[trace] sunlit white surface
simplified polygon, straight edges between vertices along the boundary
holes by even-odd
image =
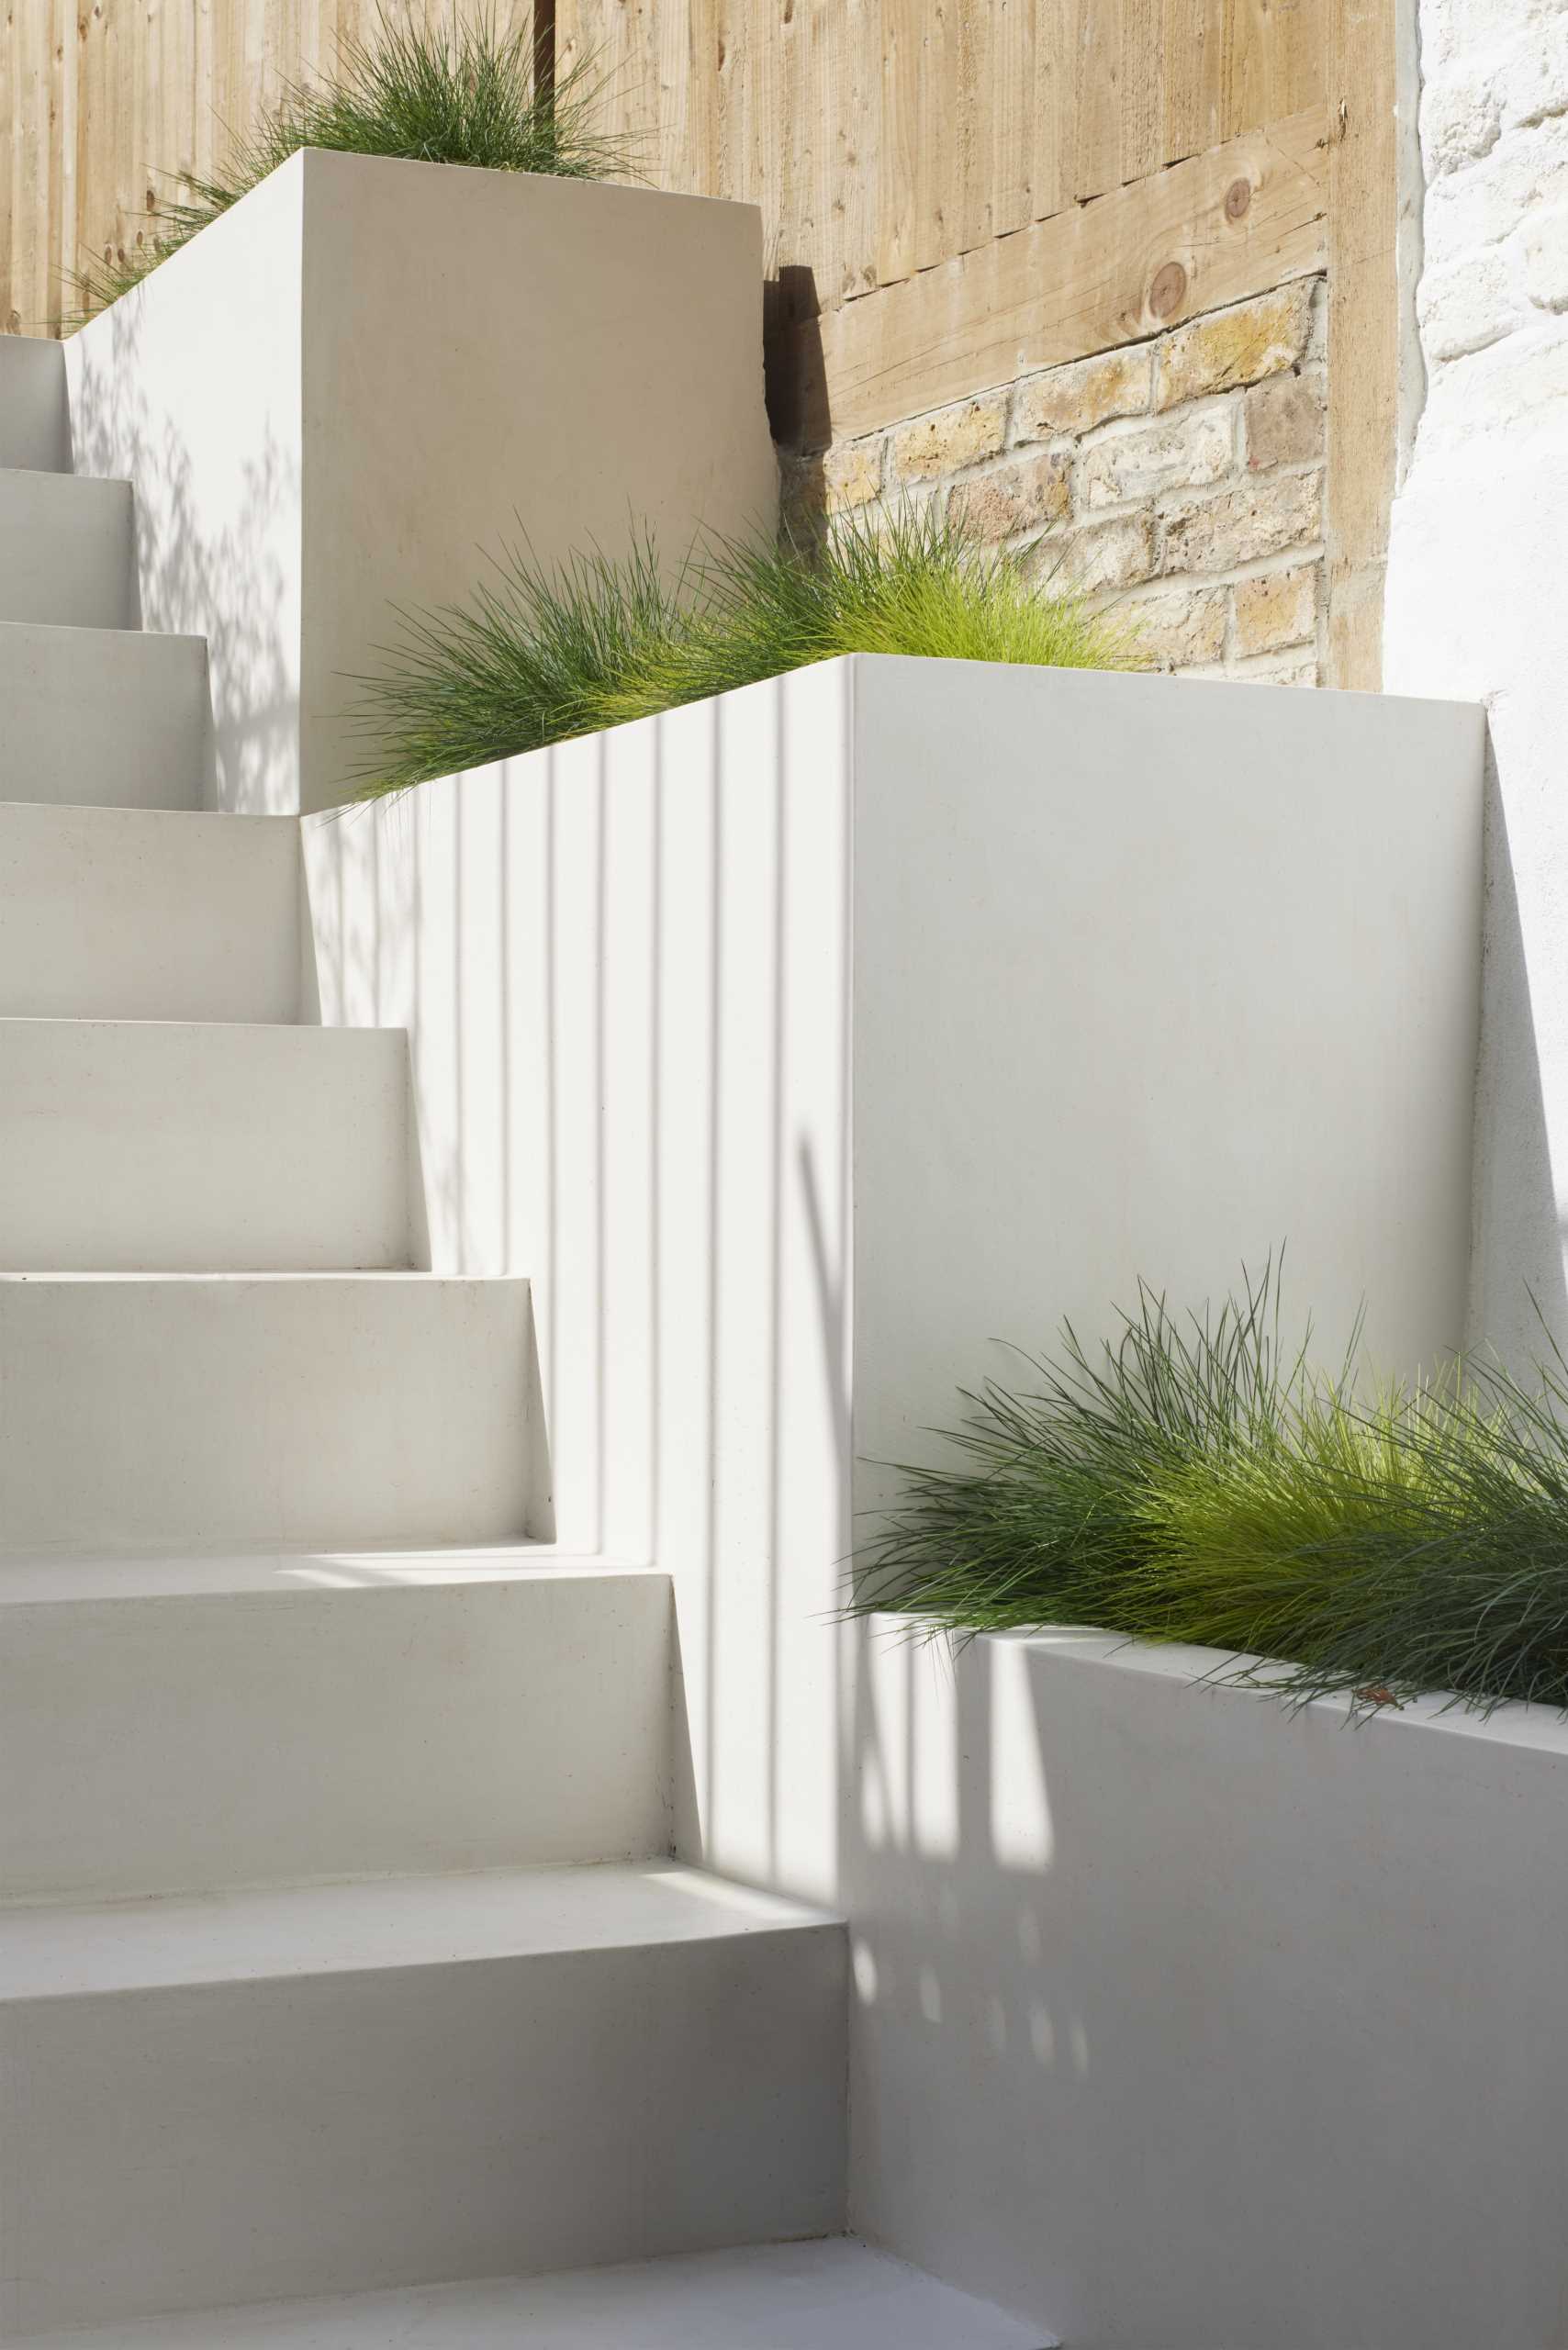
[[[114,2330],[114,2350],[1051,2350],[1051,2338],[857,2243],[836,2239],[816,2244],[758,2247],[542,2277],[198,2316]],[[48,2350],[107,2350],[107,2335],[51,2336]]]

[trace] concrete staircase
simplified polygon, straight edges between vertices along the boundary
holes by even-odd
[[[846,1954],[842,1922],[672,1860],[671,1594],[657,1572],[564,1559],[531,1538],[548,1519],[527,1281],[440,1278],[420,1268],[405,1039],[307,1025],[297,822],[203,811],[207,736],[204,645],[138,633],[129,487],[72,476],[59,347],[0,337],[0,2338],[228,2350],[375,2350],[397,2343],[669,2350],[1038,2350],[1035,2333],[845,2239]]]

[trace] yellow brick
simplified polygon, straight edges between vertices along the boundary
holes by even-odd
[[[1304,279],[1246,303],[1196,319],[1169,335],[1159,348],[1155,406],[1161,411],[1199,397],[1250,384],[1296,365],[1305,352],[1312,323],[1312,282]]]
[[[1248,390],[1243,406],[1248,466],[1253,472],[1282,464],[1321,462],[1326,447],[1325,386],[1320,379],[1286,374]]]
[[[1309,563],[1239,582],[1234,589],[1237,652],[1243,655],[1261,654],[1304,643],[1316,635],[1318,565]]]
[[[1005,433],[1007,394],[1001,393],[949,407],[902,427],[893,435],[892,462],[900,478],[913,481],[934,480],[1000,453]]]
[[[1150,664],[1176,668],[1216,663],[1224,656],[1226,590],[1218,587],[1192,590],[1168,591],[1118,607],[1119,616],[1127,622],[1135,649]]]
[[[1086,448],[1082,459],[1083,504],[1091,511],[1176,488],[1204,487],[1222,481],[1234,467],[1234,403],[1095,438]]]
[[[1064,434],[1078,436],[1112,419],[1147,412],[1150,402],[1152,358],[1149,345],[1129,347],[1050,370],[1019,386],[1014,408],[1014,439],[1022,442]]]
[[[1316,472],[1304,475],[1285,474],[1250,479],[1243,487],[1204,498],[1184,500],[1166,508],[1162,567],[1167,573],[1219,571],[1308,545],[1322,536],[1322,476]]]
[[[823,460],[823,494],[828,512],[860,507],[875,500],[880,494],[884,443],[880,440],[846,444],[827,452]]]
[[[949,516],[986,541],[1001,542],[1027,531],[1036,531],[1065,517],[1070,509],[1070,475],[1069,459],[1059,455],[1040,454],[1010,464],[958,486],[952,493]]]
[[[1079,530],[1070,538],[1048,542],[1041,547],[1031,566],[1031,574],[1042,586],[1070,588],[1092,596],[1149,579],[1156,568],[1153,511],[1148,509]]]

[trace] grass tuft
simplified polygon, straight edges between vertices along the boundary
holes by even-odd
[[[930,510],[841,518],[819,539],[713,539],[671,577],[646,531],[619,562],[595,553],[550,572],[521,550],[508,551],[465,606],[402,618],[403,633],[381,674],[366,679],[354,718],[367,746],[359,774],[369,797],[678,706],[836,655],[862,652],[1098,668],[1140,666],[1131,632],[1073,596],[1031,586],[1020,557],[984,552],[959,528]]]
[[[912,1469],[858,1577],[849,1613],[902,1612],[955,1632],[1070,1625],[1242,1652],[1235,1674],[1295,1700],[1339,1693],[1365,1706],[1439,1691],[1481,1710],[1512,1698],[1568,1708],[1568,1368],[1558,1355],[1528,1387],[1495,1362],[1457,1365],[1448,1376],[1358,1399],[1356,1347],[1332,1374],[1280,1349],[1277,1278],[1271,1269],[1214,1315],[1177,1317],[1146,1288],[1115,1342],[1092,1356],[1066,1326],[1058,1356],[1032,1363],[1038,1382],[1018,1393],[993,1383],[967,1395],[951,1465]]]
[[[86,267],[72,279],[84,319],[137,284],[297,152],[307,148],[588,179],[630,175],[628,141],[593,128],[599,94],[590,61],[578,62],[546,88],[536,84],[532,28],[526,23],[504,36],[489,13],[453,30],[394,20],[382,11],[370,35],[340,37],[335,72],[329,79],[289,81],[250,136],[235,141],[221,177],[180,179],[183,196],[156,203],[149,215],[151,235]]]

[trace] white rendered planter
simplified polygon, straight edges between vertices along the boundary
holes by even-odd
[[[1387,1371],[1409,1371],[1458,1343],[1462,1324],[1480,939],[1481,713],[1458,705],[963,664],[861,658],[836,662],[306,827],[323,1018],[410,1028],[436,1266],[535,1275],[557,1371],[550,1421],[561,1533],[644,1550],[655,1541],[646,1400],[659,1376],[704,1391],[710,1343],[751,1360],[767,1326],[804,1350],[789,1387],[827,1409],[824,1345],[843,1370],[856,1458],[904,1458],[952,1410],[955,1386],[1006,1365],[996,1339],[1044,1345],[1065,1315],[1092,1334],[1145,1275],[1180,1300],[1222,1290],[1287,1242],[1289,1302],[1337,1352],[1364,1298],[1371,1354]]]
[[[1237,1659],[1066,1633],[982,1639],[959,1652],[914,1647],[887,1624],[858,1631],[846,1677],[857,1689],[838,1865],[859,1992],[852,2067],[852,2224],[1077,2340],[1174,2350],[1417,2350],[1473,2340],[1494,2350],[1538,2350],[1560,2339],[1568,2264],[1560,2223],[1568,2065],[1561,2021],[1568,1901],[1568,1723],[1517,1705],[1483,1720],[1426,1701],[1350,1724],[1338,1701],[1291,1712],[1271,1698],[1201,1680]]]
[[[297,156],[67,346],[76,471],[129,478],[135,487],[141,620],[146,628],[207,635],[211,650],[217,805],[259,811],[325,807],[342,797],[354,754],[341,716],[397,627],[391,606],[429,607],[465,597],[502,543],[526,538],[547,564],[578,548],[622,546],[635,518],[678,554],[700,525],[734,532],[772,520],[778,476],[762,400],[760,218],[754,207],[633,188],[311,151]]]
[[[1364,1295],[1372,1355],[1406,1371],[1458,1342],[1463,1317],[1481,927],[1482,714],[1454,704],[1100,675],[857,658],[304,826],[321,1012],[328,1023],[408,1024],[435,1267],[532,1278],[557,1528],[567,1549],[660,1562],[674,1583],[689,1772],[678,1795],[680,1848],[737,1875],[842,1907],[857,1953],[851,2218],[906,2256],[1071,2337],[1300,2350],[1358,2338],[1285,2293],[1242,2326],[1214,2277],[1276,2190],[1258,2164],[1287,2143],[1289,2100],[1335,2093],[1278,2188],[1281,2210],[1347,2194],[1356,2033],[1304,2074],[1294,1961],[1270,1985],[1251,1949],[1204,1984],[1203,1921],[1182,1914],[1180,1844],[1147,1912],[1119,1878],[1108,1897],[1148,1935],[1114,1977],[1140,2065],[1182,2073],[1158,1929],[1163,1902],[1182,1927],[1209,2111],[1266,2098],[1269,2125],[1170,2149],[1219,2207],[1212,2236],[1159,2223],[1163,2176],[1094,1987],[1093,1864],[1137,1871],[1142,1846],[1083,1826],[1069,1920],[1049,1912],[1055,1811],[1027,1688],[963,1711],[925,1656],[833,1622],[856,1517],[886,1489],[875,1462],[927,1452],[964,1384],[1018,1369],[998,1340],[1047,1346],[1065,1314],[1092,1339],[1143,1273],[1182,1300],[1222,1291],[1285,1240],[1290,1303],[1336,1354]],[[1246,1722],[1247,1754],[1309,1733],[1238,1695],[1144,1744],[1129,1709],[1118,1801],[1151,1775],[1195,1855],[1215,1866],[1213,1800],[1183,1807],[1182,1725]],[[1449,2107],[1439,2080],[1361,2177],[1392,2204],[1392,2258],[1436,2254],[1393,2177]],[[1333,1910],[1303,1964],[1336,1968],[1360,1929]],[[1274,1998],[1292,2054],[1287,2080],[1258,2079]],[[1079,2139],[1087,2166],[1061,2229],[1049,2203]],[[1378,1739],[1313,1747],[1339,1774],[1382,1749]],[[1290,1799],[1269,1811],[1288,1880]],[[1449,1986],[1406,2047],[1450,2018]],[[1417,1965],[1422,1874],[1402,1947]],[[1378,2350],[1421,2339],[1389,2323]]]

